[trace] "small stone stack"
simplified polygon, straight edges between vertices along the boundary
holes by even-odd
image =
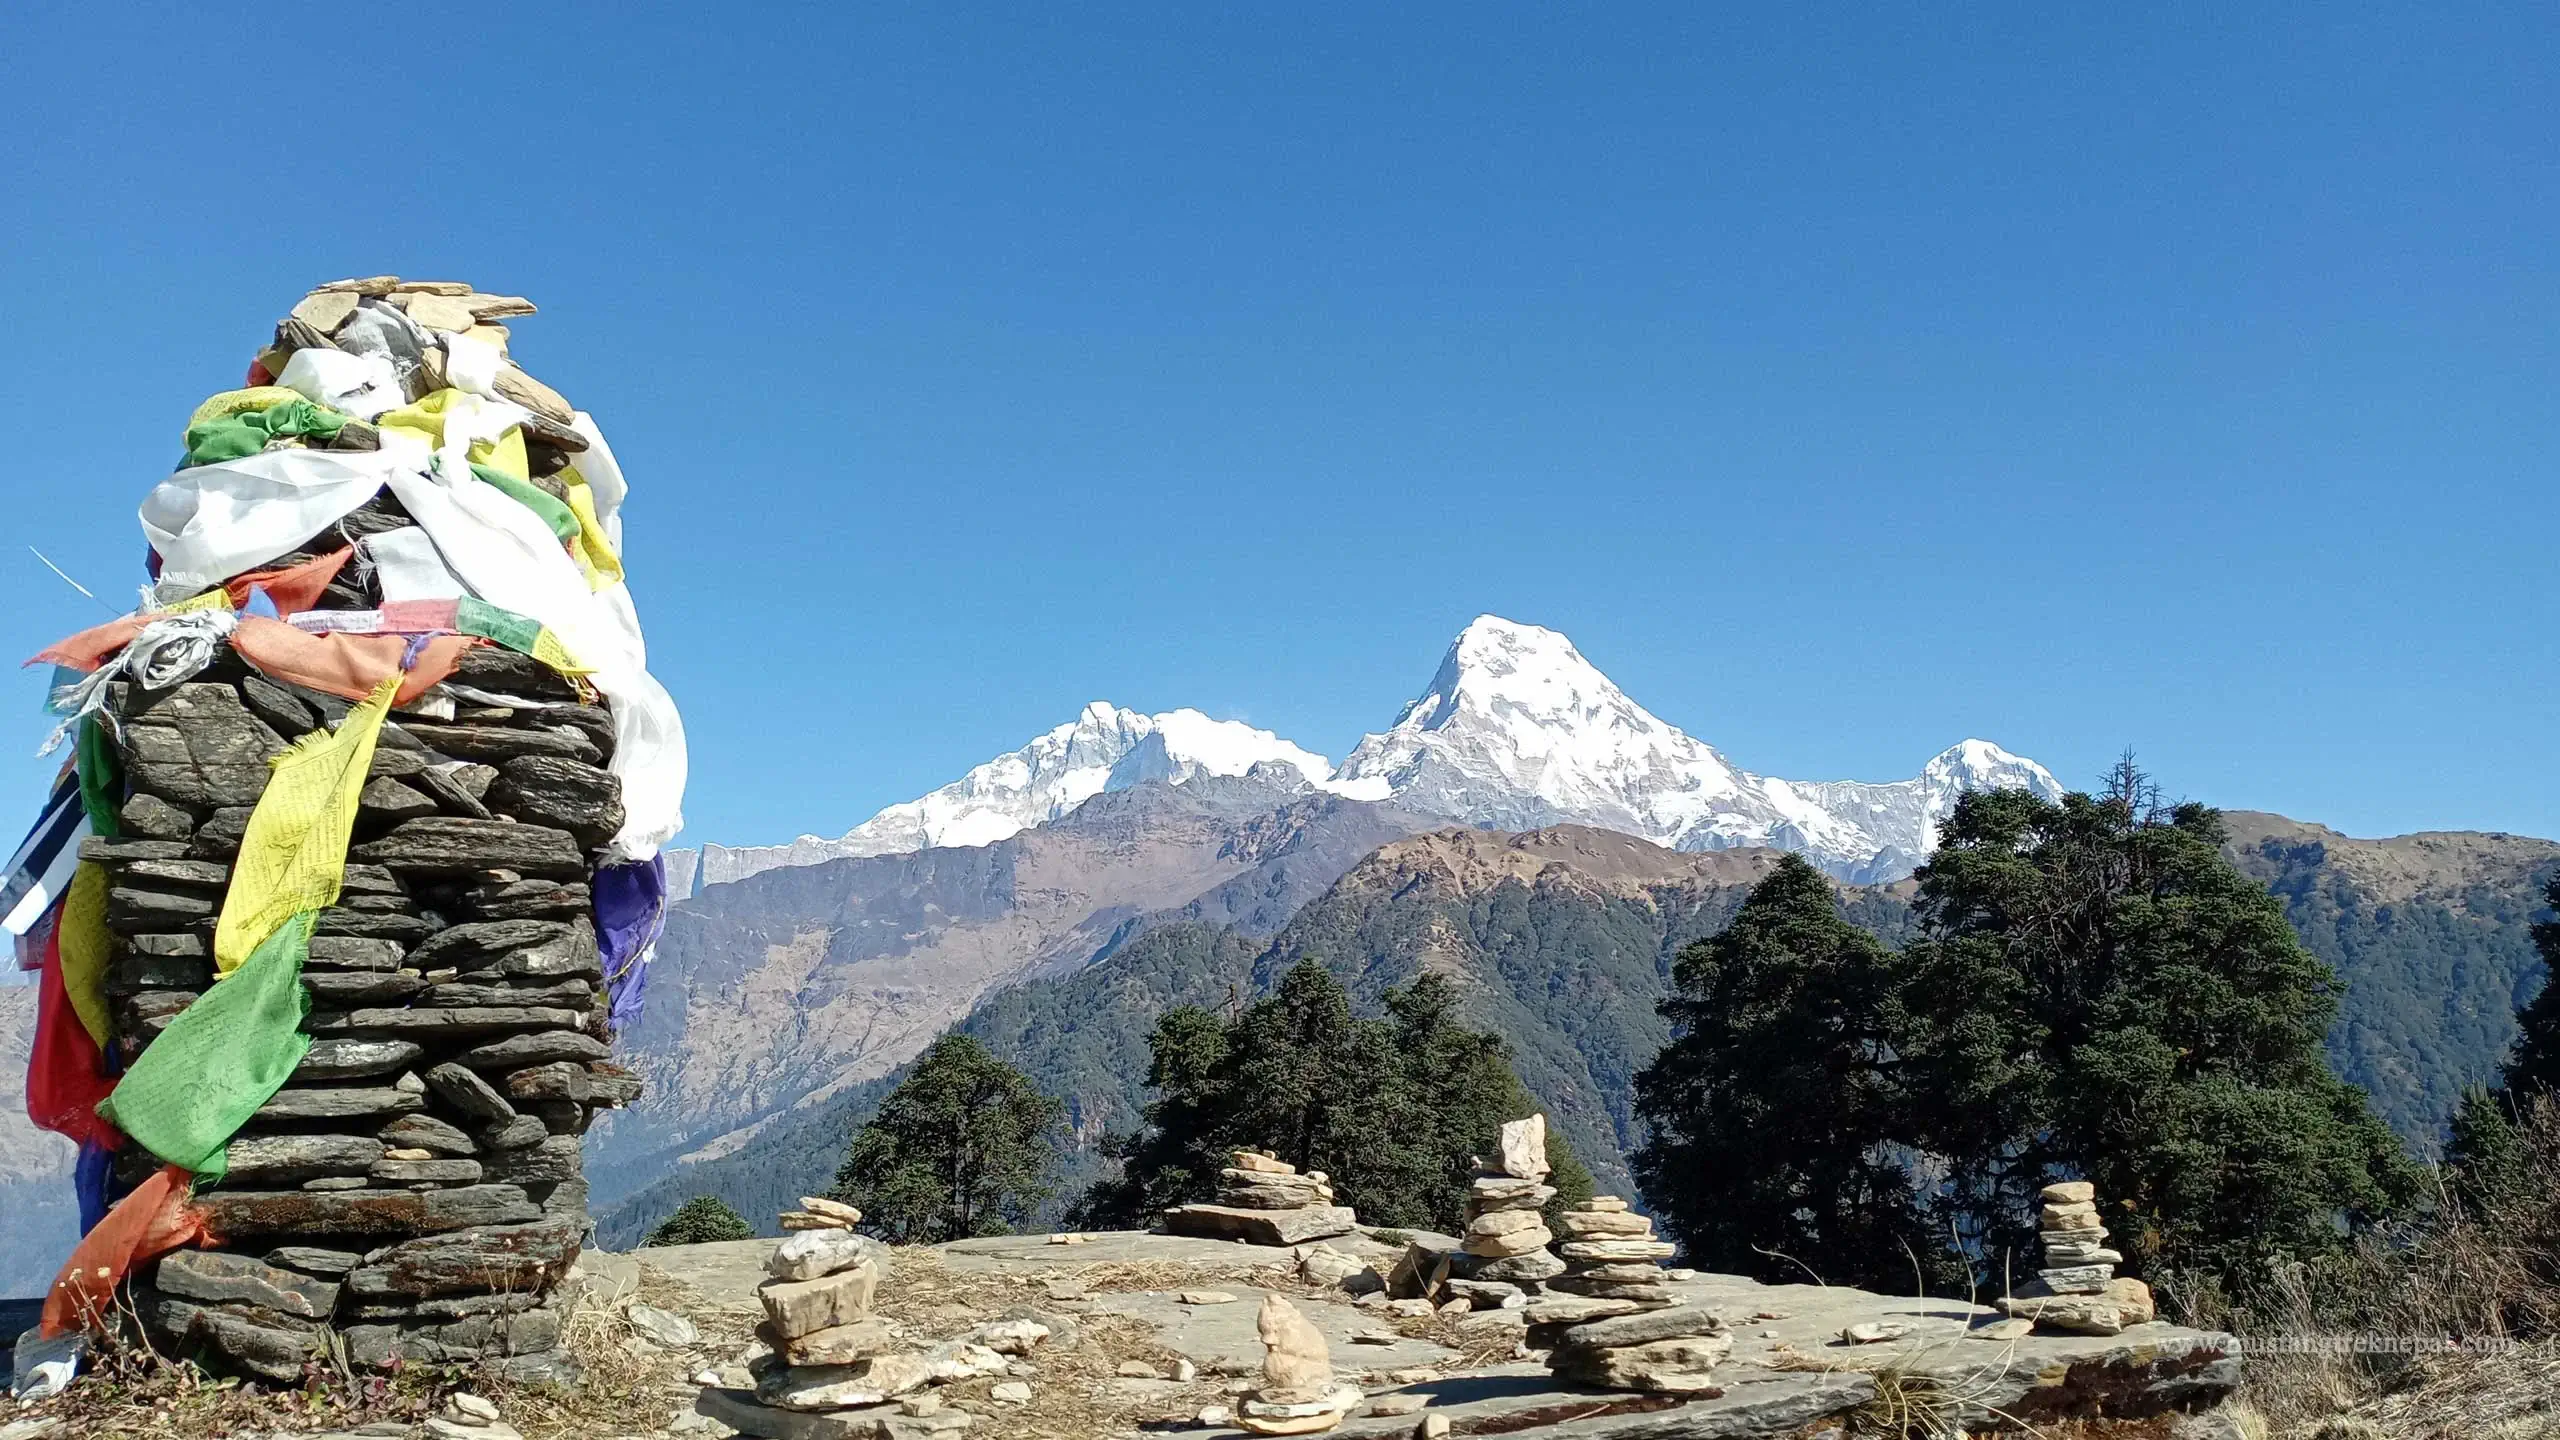
[[[1220,1203],[1174,1206],[1165,1211],[1163,1226],[1168,1233],[1286,1247],[1350,1232],[1357,1224],[1353,1209],[1334,1204],[1334,1192],[1322,1170],[1300,1174],[1293,1165],[1278,1160],[1270,1151],[1233,1150],[1230,1166],[1221,1171]]]
[[[1541,1212],[1557,1191],[1544,1183],[1550,1171],[1545,1152],[1545,1122],[1542,1114],[1502,1126],[1497,1161],[1489,1166],[1481,1162],[1466,1201],[1467,1222],[1447,1286],[1481,1308],[1496,1308],[1512,1301],[1506,1290],[1529,1291],[1565,1268],[1547,1249],[1553,1238]]]
[[[1022,1353],[1047,1336],[1047,1328],[1028,1321],[1001,1321],[954,1340],[921,1345],[893,1320],[872,1313],[877,1291],[889,1268],[885,1246],[850,1229],[860,1212],[835,1202],[804,1196],[800,1211],[784,1212],[782,1223],[793,1231],[773,1253],[757,1293],[767,1317],[756,1333],[770,1352],[753,1361],[754,1390],[706,1389],[697,1401],[697,1412],[743,1434],[787,1440],[910,1440],[962,1430],[972,1422],[969,1413],[947,1407],[931,1386],[1007,1373],[1005,1352]]]
[[[1529,1305],[1527,1345],[1548,1352],[1547,1365],[1562,1380],[1605,1388],[1692,1395],[1721,1394],[1710,1373],[1730,1352],[1734,1343],[1720,1314],[1690,1305],[1658,1306],[1635,1300],[1551,1295]]]
[[[1276,1293],[1266,1293],[1257,1317],[1257,1334],[1266,1349],[1263,1385],[1247,1394],[1234,1421],[1241,1430],[1260,1435],[1293,1435],[1319,1433],[1335,1428],[1365,1397],[1359,1386],[1335,1383],[1326,1342],[1321,1333],[1288,1301]]]
[[[1585,1297],[1659,1307],[1673,1303],[1658,1262],[1676,1253],[1674,1245],[1654,1239],[1652,1220],[1632,1212],[1627,1201],[1615,1196],[1595,1196],[1590,1202],[1559,1217],[1568,1237],[1558,1249],[1564,1272],[1547,1282],[1549,1289]]]
[[[2102,1245],[2108,1233],[2101,1222],[2091,1182],[2074,1180],[2044,1187],[2038,1232],[2045,1258],[2038,1277],[2052,1294],[2092,1294],[2104,1292],[2114,1277],[2114,1266],[2122,1260],[2121,1254]]]
[[[2124,1257],[2103,1244],[2109,1234],[2100,1220],[2093,1185],[2085,1180],[2052,1184],[2042,1189],[2039,1232],[2044,1262],[2035,1281],[1997,1303],[2011,1317],[2032,1320],[2041,1328],[2076,1334],[2110,1335],[2156,1318],[2156,1306],[2144,1281],[2114,1276],[2114,1268]]]

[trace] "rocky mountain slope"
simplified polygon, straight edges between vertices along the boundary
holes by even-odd
[[[1153,782],[1102,794],[1061,820],[991,843],[774,868],[706,891],[674,909],[654,963],[642,1016],[616,1047],[649,1084],[644,1099],[590,1134],[588,1173],[599,1211],[676,1160],[717,1157],[797,1107],[807,1107],[902,1064],[994,988],[1048,973],[1073,972],[1126,938],[1143,915],[1193,916],[1266,934],[1378,845],[1429,823],[1389,808],[1311,790],[1296,767],[1264,764],[1243,777],[1197,777],[1183,785]]]
[[[1461,982],[1469,1022],[1505,1034],[1525,1081],[1607,1188],[1628,1185],[1623,1154],[1640,1140],[1630,1115],[1631,1079],[1665,1037],[1654,1008],[1679,948],[1720,928],[1774,858],[1768,849],[1683,853],[1610,832],[1568,825],[1518,835],[1445,828],[1382,844],[1264,942],[1201,922],[1157,924],[1080,971],[990,993],[960,1025],[1066,1100],[1079,1145],[1134,1124],[1145,1101],[1146,1035],[1156,1015],[1177,1003],[1220,1005],[1261,992],[1298,959],[1313,956],[1344,976],[1364,1001],[1428,968]],[[2541,886],[2560,863],[2560,843],[2461,833],[2362,841],[2272,815],[2230,815],[2233,859],[2272,884],[2310,946],[2339,970],[2347,988],[2331,1056],[2414,1144],[2430,1146],[2460,1085],[2490,1075],[2513,1032],[2512,1007],[2541,977],[2524,928],[2537,913]],[[829,1177],[848,1137],[886,1088],[887,1076],[799,1110],[733,1153],[667,1176],[603,1219],[608,1236],[635,1236],[694,1193],[721,1193],[754,1215]],[[1844,914],[1892,941],[1907,934],[1910,884],[1840,887]],[[1089,1158],[1070,1166],[1071,1181],[1091,1172]]]
[[[836,840],[805,835],[787,845],[670,852],[678,895],[780,866],[993,842],[1064,815],[1094,795],[1150,781],[1241,775],[1258,763],[1289,766],[1318,788],[1490,829],[1519,830],[1564,823],[1589,824],[1691,851],[1765,845],[1802,852],[1839,878],[1868,884],[1906,875],[1934,846],[1937,825],[1966,790],[2015,786],[2057,796],[2061,788],[2045,768],[1980,739],[1968,739],[1931,758],[1917,777],[1893,782],[1789,781],[1750,773],[1634,702],[1555,631],[1486,615],[1474,620],[1452,643],[1427,686],[1386,731],[1367,736],[1341,767],[1270,733],[1184,709],[1148,716],[1096,701],[1073,721],[917,800],[894,804]]]

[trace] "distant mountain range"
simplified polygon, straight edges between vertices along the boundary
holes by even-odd
[[[1626,1185],[1630,1080],[1664,1037],[1655,1010],[1678,948],[1719,928],[1781,847],[1810,855],[1836,878],[1845,914],[1892,940],[1908,925],[1909,873],[1964,790],[2009,785],[2060,793],[2049,772],[1984,741],[1964,741],[1899,783],[1791,782],[1751,774],[1633,703],[1554,632],[1484,617],[1459,636],[1418,698],[1339,766],[1267,732],[1183,710],[1147,715],[1095,704],[1071,723],[839,838],[757,849],[706,847],[681,884],[640,1017],[616,1047],[649,1081],[639,1105],[603,1117],[588,1142],[588,1169],[604,1239],[626,1245],[691,1194],[719,1193],[757,1217],[829,1178],[850,1133],[915,1054],[952,1025],[977,1035],[1068,1102],[1080,1180],[1103,1133],[1132,1126],[1145,1099],[1146,1032],[1166,1006],[1247,1001],[1303,956],[1343,973],[1364,1002],[1427,967],[1460,980],[1469,1020],[1508,1038],[1524,1080],[1607,1184]],[[2281,898],[2296,929],[2347,983],[2330,1055],[2404,1137],[2431,1146],[2460,1086],[2490,1074],[2513,1034],[2513,1006],[2542,980],[2527,934],[2560,843],[2476,832],[2361,840],[2275,815],[2232,813],[2229,855]],[[26,1125],[12,1074],[0,1089],[0,1292],[37,1293],[70,1241],[69,1146]],[[35,991],[0,987],[0,1053],[26,1054]]]
[[[1070,722],[918,799],[891,806],[835,840],[806,835],[787,845],[673,852],[678,895],[781,866],[994,842],[1064,816],[1095,795],[1151,781],[1240,776],[1260,764],[1286,766],[1315,788],[1423,814],[1506,831],[1569,823],[1601,827],[1688,852],[1768,845],[1805,854],[1838,878],[1864,884],[1908,875],[1934,846],[1937,825],[1966,790],[2019,786],[2057,797],[2062,788],[2044,767],[1973,738],[1938,753],[1915,778],[1891,782],[1793,782],[1747,772],[1633,701],[1555,631],[1487,615],[1474,620],[1453,642],[1427,685],[1387,730],[1365,737],[1341,766],[1269,732],[1184,709],[1149,716],[1096,701]]]
[[[1640,1139],[1631,1111],[1631,1080],[1666,1036],[1656,1010],[1678,949],[1720,929],[1776,856],[1769,848],[1678,853],[1626,835],[1574,825],[1515,834],[1443,826],[1388,839],[1342,864],[1355,839],[1332,829],[1355,816],[1367,835],[1411,820],[1327,795],[1320,814],[1297,812],[1297,842],[1310,848],[1293,894],[1330,870],[1335,877],[1295,911],[1262,872],[1220,883],[1217,899],[1128,918],[1085,963],[986,991],[958,1023],[1066,1102],[1077,1149],[1068,1178],[1079,1183],[1095,1171],[1094,1140],[1138,1122],[1153,1019],[1172,1004],[1230,1005],[1264,992],[1288,966],[1311,956],[1343,976],[1362,1003],[1428,969],[1458,980],[1468,1021],[1506,1036],[1521,1077],[1608,1189],[1632,1185],[1623,1157]],[[2560,867],[2560,843],[2453,832],[2363,841],[2273,815],[2233,812],[2226,854],[2270,883],[2310,947],[2337,968],[2347,989],[2329,1049],[2341,1073],[2369,1088],[2385,1118],[2421,1149],[2430,1147],[2460,1085],[2489,1075],[2513,1035],[2512,1006],[2542,978],[2527,935],[2545,880]],[[872,1064],[852,1083],[828,1083],[765,1113],[739,1139],[657,1153],[597,1184],[602,1235],[626,1244],[694,1193],[721,1193],[749,1216],[767,1214],[831,1175],[849,1137],[898,1072]],[[1840,905],[1850,920],[1895,942],[1906,937],[1912,886],[1840,884]],[[678,979],[688,960],[676,955],[667,980],[716,1010],[734,981]],[[1153,784],[1112,799],[1140,818],[1181,791]],[[754,885],[716,888],[685,908],[722,911],[745,902]],[[1258,891],[1272,898],[1238,925],[1233,895]],[[839,887],[871,860],[818,867]],[[1117,882],[1088,871],[1090,905]],[[1258,822],[1230,810],[1240,835]]]

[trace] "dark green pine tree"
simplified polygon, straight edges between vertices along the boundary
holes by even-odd
[[[1232,1148],[1268,1149],[1303,1170],[1325,1170],[1339,1198],[1375,1225],[1450,1228],[1460,1221],[1471,1157],[1491,1151],[1502,1123],[1533,1111],[1500,1039],[1456,1024],[1457,992],[1445,979],[1431,975],[1385,995],[1385,1018],[1357,1017],[1341,981],[1312,959],[1291,968],[1271,994],[1228,1021],[1191,1006],[1164,1013],[1152,1034],[1149,1083],[1157,1092],[1140,1133],[1108,1142],[1121,1173],[1093,1185],[1073,1212],[1076,1223],[1099,1228],[1146,1224],[1162,1206],[1212,1199]],[[1561,1199],[1589,1196],[1589,1174],[1551,1132],[1550,1151]]]
[[[2533,925],[2531,935],[2546,972],[2540,991],[2518,1011],[2520,1032],[2502,1076],[2505,1089],[2518,1096],[2540,1093],[2560,1094],[2560,917]],[[2554,875],[2545,890],[2546,905],[2560,913],[2560,875]]]
[[[2517,1011],[2518,1032],[2496,1087],[2473,1086],[2465,1091],[2450,1124],[2446,1155],[2455,1195],[2477,1213],[2513,1197],[2527,1182],[2526,1146],[2517,1126],[2518,1110],[2544,1096],[2560,1096],[2560,982],[2560,919],[2536,923],[2530,932],[2546,973],[2541,989]],[[2546,904],[2560,912],[2560,875],[2553,876],[2545,891]]]
[[[1047,1179],[1057,1160],[1052,1136],[1064,1108],[971,1037],[948,1033],[931,1047],[852,1141],[830,1193],[864,1210],[864,1224],[895,1243],[933,1244],[1018,1230],[1051,1191]]]
[[[1685,948],[1674,965],[1674,994],[1659,1006],[1675,1037],[1635,1080],[1635,1103],[1650,1138],[1630,1159],[1645,1194],[1695,1265],[1778,1281],[1802,1281],[1808,1268],[1827,1281],[1892,1291],[1951,1284],[1959,1272],[1930,1231],[1895,1143],[1907,1105],[1895,1069],[1897,959],[1876,938],[1841,918],[1831,882],[1803,859],[1787,854],[1752,893],[1723,932]]]
[[[1069,1209],[1070,1224],[1089,1229],[1144,1228],[1164,1207],[1210,1197],[1229,1149],[1248,1143],[1232,1133],[1238,1107],[1229,1094],[1227,1026],[1211,1011],[1186,1005],[1160,1014],[1149,1038],[1151,1056],[1147,1085],[1158,1093],[1144,1110],[1145,1124],[1137,1132],[1105,1137],[1099,1149],[1118,1171],[1094,1183]]]
[[[646,1246],[669,1246],[753,1239],[752,1227],[726,1202],[716,1196],[702,1195],[686,1201],[671,1217],[654,1229],[642,1243]]]
[[[1918,879],[1922,939],[1908,949],[1901,1053],[1920,1146],[1951,1166],[1936,1203],[1958,1231],[1983,1249],[1991,1283],[2001,1281],[2001,1250],[2025,1258],[2037,1187],[2061,1177],[2094,1181],[2117,1245],[2143,1274],[2190,1267],[2236,1277],[2258,1275],[2268,1262],[2335,1248],[2349,1225],[2397,1211],[2413,1199],[2417,1173],[2360,1093],[2329,1070],[2321,1041],[2338,1002],[2336,976],[2298,941],[2276,900],[2223,859],[2219,813],[2198,805],[2165,806],[2128,757],[2102,795],[2071,794],[2057,804],[2018,790],[1965,796]]]

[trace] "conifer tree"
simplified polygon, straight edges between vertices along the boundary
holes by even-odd
[[[2496,1087],[2473,1086],[2465,1091],[2450,1123],[2446,1154],[2456,1196],[2476,1210],[2510,1196],[2524,1181],[2524,1141],[2517,1129],[2517,1113],[2543,1096],[2560,1096],[2560,918],[2535,924],[2530,931],[2546,973],[2541,989],[2517,1011],[2518,1030]],[[2560,912],[2560,875],[2553,876],[2544,892],[2547,905]]]
[[[668,1219],[653,1230],[642,1243],[649,1247],[683,1245],[753,1239],[752,1228],[727,1202],[717,1196],[701,1195],[688,1200]]]
[[[2223,859],[2219,814],[2201,805],[2166,806],[2128,757],[2103,793],[2047,801],[2023,790],[1971,794],[1960,800],[1918,882],[1923,938],[1908,949],[1900,1056],[1915,1109],[1913,1141],[1949,1166],[1934,1207],[1984,1253],[1994,1283],[2006,1249],[2014,1279],[2031,1243],[2034,1191],[2055,1178],[2093,1180],[2118,1246],[2146,1274],[2179,1267],[2252,1275],[2270,1261],[2334,1248],[2346,1223],[2392,1213],[2414,1196],[2415,1171],[2362,1095],[2330,1071],[2321,1044],[2336,1005],[2336,977],[2301,945],[2274,898]]]
[[[1106,1143],[1120,1173],[1093,1185],[1074,1212],[1078,1223],[1099,1228],[1142,1223],[1163,1206],[1212,1199],[1230,1149],[1268,1149],[1303,1170],[1325,1170],[1339,1198],[1373,1224],[1448,1228],[1460,1221],[1471,1157],[1491,1152],[1501,1124],[1535,1109],[1512,1071],[1503,1041],[1456,1024],[1457,992],[1438,975],[1385,994],[1385,1017],[1357,1017],[1341,981],[1312,959],[1287,971],[1271,994],[1228,1021],[1192,1006],[1161,1015],[1152,1037],[1149,1083],[1159,1094],[1147,1107],[1144,1131]],[[1578,1175],[1576,1199],[1589,1196],[1589,1174],[1576,1163],[1558,1169],[1560,1192]],[[1551,1130],[1550,1155],[1572,1158]]]
[[[1052,1137],[1064,1108],[971,1037],[948,1033],[932,1046],[853,1140],[835,1179],[831,1194],[864,1210],[864,1224],[895,1243],[933,1244],[1017,1230],[1052,1192],[1047,1179],[1057,1160]]]
[[[2519,1034],[2502,1075],[2504,1089],[2519,1096],[2534,1093],[2560,1094],[2560,918],[2535,924],[2530,932],[2545,969],[2545,981],[2536,996],[2519,1009]],[[2560,912],[2560,875],[2554,875],[2545,889],[2545,902],[2556,912]]]
[[[1659,1006],[1675,1036],[1635,1080],[1636,1107],[1651,1137],[1631,1158],[1635,1175],[1666,1228],[1696,1265],[1778,1281],[1802,1281],[1808,1269],[1830,1282],[1907,1292],[1916,1279],[1943,1286],[1953,1277],[1943,1241],[1931,1237],[1894,1141],[1908,1131],[1895,1057],[1897,962],[1883,944],[1841,917],[1831,883],[1804,859],[1786,854],[1720,934],[1687,947],[1674,963],[1674,993]]]

